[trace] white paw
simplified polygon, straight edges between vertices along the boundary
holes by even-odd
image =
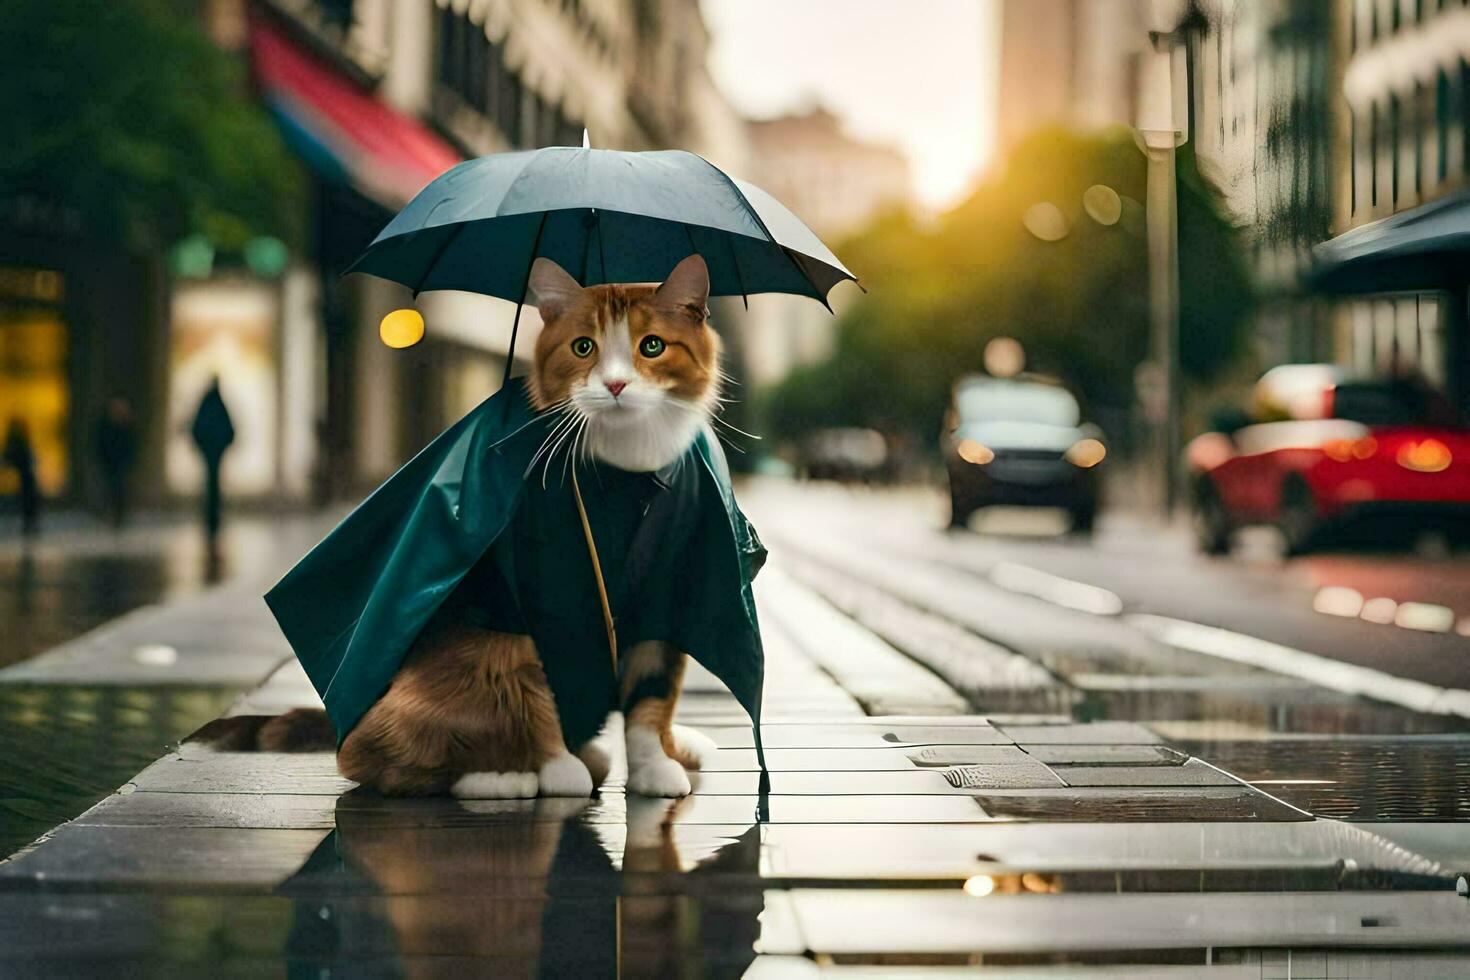
[[[569,753],[564,752],[543,764],[538,773],[541,796],[554,797],[589,797],[593,790],[593,780],[588,768],[581,760]]]
[[[640,762],[630,771],[627,785],[630,790],[643,796],[668,798],[687,796],[691,791],[691,785],[686,771],[676,760],[666,757]]]
[[[689,768],[700,769],[714,757],[719,748],[712,739],[698,730],[686,726],[674,724],[672,728],[672,736],[681,756],[693,764]]]
[[[536,797],[538,789],[538,778],[536,773],[528,772],[472,772],[462,776],[451,787],[451,794],[458,798],[471,799],[518,799]]]

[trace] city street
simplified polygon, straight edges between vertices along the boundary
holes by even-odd
[[[218,753],[188,741],[0,868],[8,973],[55,975],[110,957],[147,972],[217,970],[245,976],[303,966],[355,975],[445,970],[503,975],[889,976],[978,963],[1001,976],[1062,976],[1077,968],[1126,976],[1187,976],[1204,965],[1223,977],[1463,976],[1467,904],[1454,890],[1470,854],[1459,820],[1470,817],[1470,734],[1452,693],[1420,710],[1346,693],[1331,669],[1312,680],[1313,659],[1282,673],[1206,646],[1174,620],[1284,636],[1311,611],[1317,573],[1388,591],[1396,565],[1379,556],[1341,555],[1274,568],[1245,554],[1229,561],[1192,558],[1186,539],[1131,515],[1103,516],[1095,543],[1046,535],[1047,515],[985,515],[977,532],[942,531],[942,500],[929,489],[872,490],[760,480],[741,487],[742,499],[773,554],[756,587],[768,660],[763,727],[772,771],[770,795],[761,795],[742,712],[709,674],[693,671],[678,714],[721,746],[684,802],[626,795],[618,771],[594,801],[393,801],[365,794],[336,775],[330,754]],[[88,683],[207,685],[253,673],[267,681],[228,711],[270,715],[317,699],[245,584],[249,578],[142,610],[87,641]],[[1333,617],[1361,659],[1298,643],[1296,654],[1393,670],[1392,657],[1368,658],[1376,637],[1403,645],[1430,683],[1435,652],[1467,641]],[[0,675],[30,685],[75,683],[76,649],[61,648]],[[132,656],[151,638],[179,651],[172,665],[149,665]],[[73,926],[66,948],[30,941],[65,920]]]
[[[426,977],[1118,980],[1466,980],[1470,967],[1470,4],[1321,0],[16,0],[0,33],[0,108],[14,136],[0,150],[0,977]]]

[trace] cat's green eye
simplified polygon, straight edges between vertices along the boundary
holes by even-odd
[[[591,355],[595,348],[595,343],[590,337],[580,337],[571,342],[571,347],[572,351],[578,358],[585,358]]]
[[[660,337],[653,335],[644,337],[640,344],[640,353],[646,358],[655,358],[662,354],[666,348],[665,341]]]

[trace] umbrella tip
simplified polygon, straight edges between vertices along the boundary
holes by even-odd
[[[591,149],[589,130],[584,127],[582,138],[582,148],[587,149]]]

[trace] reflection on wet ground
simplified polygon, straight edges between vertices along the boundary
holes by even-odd
[[[225,578],[268,578],[310,541],[309,535],[299,542],[298,524],[313,531],[321,521],[307,517],[282,520],[247,514],[224,527],[219,553],[212,558],[198,528],[188,521],[154,516],[120,532],[88,523],[47,534],[30,543],[17,538],[0,538],[0,621],[6,627],[0,647],[0,667],[23,661],[142,605],[164,602],[198,591]]]
[[[1176,737],[1210,738],[1212,733],[1351,735],[1408,735],[1470,732],[1470,721],[1452,716],[1426,714],[1332,692],[1302,684],[1260,685],[1232,691],[1228,680],[1214,679],[1208,683],[1216,689],[1171,690],[1166,686],[1139,689],[1087,690],[1082,701],[1072,709],[1076,718],[1085,721],[1112,719],[1144,722]]]
[[[1363,821],[1470,821],[1470,738],[1421,738],[1279,739],[1252,741],[1176,742],[1181,748],[1201,756],[1279,798],[1322,817]]]
[[[82,558],[56,553],[0,554],[0,622],[6,623],[4,642],[0,644],[0,666],[23,661],[140,606],[165,600],[181,585],[176,570],[156,555],[96,554]]]
[[[759,836],[755,826],[683,835],[700,852],[690,858],[670,824],[639,828],[585,823],[577,815],[588,803],[539,800],[535,819],[512,822],[475,820],[476,804],[441,800],[429,806],[402,807],[349,794],[338,801],[337,824],[300,871],[280,886],[277,893],[292,899],[292,923],[282,951],[291,968],[352,975],[390,958],[407,976],[444,970],[447,950],[479,971],[501,976],[670,976],[698,963],[703,976],[740,976],[754,959],[763,900],[758,878]]]
[[[29,843],[50,828],[72,817],[153,761],[181,737],[221,713],[233,699],[233,692],[209,688],[148,688],[0,685],[0,858]]]

